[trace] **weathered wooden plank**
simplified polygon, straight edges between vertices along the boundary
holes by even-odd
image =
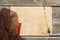
[[[53,15],[52,13],[53,16],[53,34],[60,34],[60,7],[53,7],[52,10]]]
[[[0,0],[0,5],[15,5],[26,6],[40,6],[42,4],[42,0]]]
[[[41,0],[0,0],[0,5],[18,5],[23,6],[21,5],[26,6],[42,6],[42,3],[45,1]],[[46,1],[46,5],[49,6],[60,6],[60,0],[44,0]]]
[[[60,6],[60,0],[46,0],[47,7],[48,6]]]

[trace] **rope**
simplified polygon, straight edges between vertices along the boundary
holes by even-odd
[[[46,14],[45,10],[46,4],[45,0],[43,0],[43,5],[44,11],[44,15],[47,27],[47,31],[48,30],[47,32],[49,33],[50,36],[50,28],[47,26],[49,26],[47,20]]]

